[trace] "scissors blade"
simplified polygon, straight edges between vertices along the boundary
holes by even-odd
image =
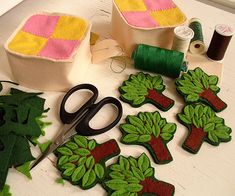
[[[75,133],[77,132],[73,131],[75,132],[72,131],[76,123],[71,123],[73,124],[66,124],[60,129],[59,134],[53,141],[51,145],[49,145],[45,152],[42,153],[33,163],[30,167],[30,170],[34,168],[37,165],[51,153],[57,149],[60,146],[70,137]]]

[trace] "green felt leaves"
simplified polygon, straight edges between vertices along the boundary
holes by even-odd
[[[140,112],[137,116],[133,115],[133,116],[129,115],[126,119],[126,123],[120,125],[120,129],[123,134],[121,141],[126,144],[139,144],[147,147],[154,158],[155,162],[160,163],[166,163],[171,160],[171,156],[166,156],[163,154],[169,154],[169,151],[167,150],[160,154],[161,148],[167,149],[166,145],[173,137],[176,130],[176,124],[172,123],[167,123],[166,119],[162,118],[158,112],[150,113],[152,112]],[[161,155],[166,157],[161,159]]]
[[[88,189],[94,186],[98,182],[102,181],[105,175],[105,161],[110,158],[120,153],[120,149],[119,149],[115,140],[111,140],[101,145],[97,144],[95,140],[88,140],[85,136],[75,135],[72,139],[57,149],[56,153],[58,156],[57,166],[62,173],[62,178],[69,180],[72,184],[79,185],[83,189]]]
[[[185,101],[191,103],[201,101],[206,104],[210,105],[214,110],[218,112],[221,111],[227,107],[227,105],[221,100],[216,96],[220,89],[217,85],[218,81],[218,77],[213,75],[210,76],[205,73],[202,69],[198,67],[194,70],[190,70],[186,73],[183,74],[182,77],[177,80],[176,81],[177,91],[185,97]]]
[[[182,113],[178,114],[178,118],[180,122],[181,122],[189,128],[191,134],[194,134],[194,139],[196,142],[199,137],[197,145],[201,145],[202,141],[205,140],[209,142],[210,144],[218,146],[220,142],[227,142],[231,140],[231,128],[227,127],[224,123],[224,119],[221,118],[217,116],[213,110],[208,106],[201,104],[197,104],[193,105],[189,105],[185,106]],[[189,148],[191,146],[186,144],[192,144],[189,142],[191,138],[189,134],[188,139],[187,138],[185,145]],[[197,147],[197,152],[199,147],[195,146],[195,148]],[[194,144],[196,143],[195,141]]]
[[[27,164],[34,159],[30,151],[29,140],[38,137],[42,134],[42,130],[38,120],[43,116],[44,110],[44,104],[45,100],[37,96],[41,93],[29,93],[25,92],[12,88],[9,93],[10,94],[0,96],[0,190],[2,189],[5,183],[6,178],[7,174],[9,168],[13,166],[18,166],[22,165],[22,167],[18,167],[19,171],[20,171],[30,177],[29,171],[27,171]],[[23,164],[28,163],[25,165]]]
[[[0,190],[0,196],[12,196],[12,194],[10,192],[10,186],[8,185],[4,185],[3,189],[2,190],[1,192]]]
[[[147,194],[146,190],[151,191],[152,185],[154,185],[150,183],[148,184],[149,188],[147,190],[146,182],[152,182],[156,180],[154,177],[154,168],[151,167],[149,158],[148,158],[146,154],[142,153],[140,157],[136,158],[132,157],[127,158],[123,156],[119,156],[117,163],[115,163],[109,166],[108,171],[107,178],[103,184],[103,186],[109,193],[109,195],[136,195],[143,194],[143,193]],[[156,192],[152,190],[152,194]]]
[[[129,103],[134,107],[138,107],[148,102],[153,104],[164,111],[168,110],[169,108],[173,106],[174,102],[174,101],[166,97],[161,94],[165,89],[165,87],[163,83],[163,81],[160,75],[154,76],[140,72],[135,75],[130,75],[129,79],[123,82],[123,84],[119,89],[121,96],[120,98],[124,101]],[[159,97],[162,97],[162,99],[159,99]],[[165,99],[163,99],[164,96]]]
[[[145,74],[141,72],[140,72],[136,75],[131,75],[129,79],[130,80],[128,80],[124,82],[122,87],[120,87],[120,90],[122,94],[121,96],[124,100],[131,101],[134,106],[137,106],[142,104],[145,100],[145,96],[149,95],[148,94],[148,90],[153,89],[151,90],[155,89],[157,91],[162,92],[165,88],[164,84],[163,86],[163,81],[160,75],[156,76],[153,77],[148,74]]]

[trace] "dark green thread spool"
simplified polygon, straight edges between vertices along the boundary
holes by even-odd
[[[206,50],[204,42],[203,34],[202,30],[202,26],[200,20],[196,18],[192,18],[189,22],[189,26],[194,32],[194,36],[191,41],[189,49],[192,54],[204,54]]]
[[[141,44],[140,43],[132,54],[132,58],[134,61],[134,67],[137,69],[148,71],[164,75],[172,78],[176,78],[180,76],[181,71],[186,71],[187,67],[184,61],[184,54],[180,52],[172,50],[169,50],[157,47]]]

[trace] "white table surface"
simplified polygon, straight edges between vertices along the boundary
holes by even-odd
[[[212,146],[204,142],[198,154],[194,155],[183,150],[181,146],[188,133],[187,128],[177,122],[175,115],[180,112],[184,104],[182,98],[176,93],[174,81],[168,78],[164,77],[167,88],[164,94],[176,100],[174,107],[167,112],[160,112],[168,121],[177,123],[177,131],[172,141],[167,143],[174,160],[170,163],[165,165],[158,165],[152,162],[155,169],[155,176],[159,179],[171,183],[175,186],[175,195],[196,196],[201,195],[210,196],[233,196],[235,192],[235,122],[234,118],[235,112],[234,102],[235,98],[235,92],[234,88],[235,78],[235,39],[233,38],[228,49],[224,62],[224,66],[223,79],[220,85],[221,89],[219,96],[221,99],[228,103],[228,108],[217,115],[224,118],[227,125],[234,129],[232,133],[233,140],[228,143],[222,143],[217,147]],[[25,0],[25,1],[4,15],[0,17],[0,80],[7,79],[13,79],[3,47],[3,44],[18,25],[26,16],[39,11],[60,12],[78,15],[93,22],[93,31],[107,37],[110,31],[111,10],[112,4],[111,0],[37,0]],[[106,194],[105,190],[99,185],[87,191],[83,191],[78,187],[66,182],[64,186],[54,182],[60,175],[57,169],[53,167],[52,163],[47,159],[32,171],[33,180],[30,181],[13,169],[10,170],[6,183],[10,185],[13,196],[42,196],[89,195],[101,196]],[[184,11],[188,18],[195,17],[199,17],[203,22],[205,42],[208,46],[215,24],[222,23],[230,24],[235,29],[235,15],[201,3],[193,0],[175,0],[179,7]],[[123,80],[127,79],[128,75],[137,71],[130,66],[121,74],[117,74],[110,70],[110,59],[98,65],[90,65],[89,74],[84,81],[96,85],[100,92],[100,97],[109,96],[120,97],[117,89],[121,84]],[[61,126],[58,115],[59,106],[63,93],[53,92],[45,92],[43,96],[46,100],[46,106],[51,108],[47,119],[54,124],[47,129],[45,138],[50,139],[55,135],[57,130]],[[131,156],[137,156],[144,151],[149,155],[145,147],[125,145],[118,142],[121,150],[121,155]],[[127,104],[123,103],[124,113],[122,121],[129,114],[136,114],[140,111],[156,111],[155,107],[149,104],[143,106],[139,108],[132,108]],[[104,142],[114,137],[119,142],[121,136],[120,132],[117,127],[106,133],[94,138],[100,143]],[[110,108],[105,108],[103,113],[93,121],[99,125],[103,118],[103,114],[111,112]],[[115,158],[105,163],[109,165]],[[31,149],[36,153],[37,149]],[[23,90],[30,90],[22,87]]]

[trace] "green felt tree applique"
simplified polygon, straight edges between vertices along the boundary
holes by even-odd
[[[162,93],[165,89],[165,84],[164,86],[162,78],[160,75],[154,76],[140,72],[136,75],[130,75],[129,79],[123,82],[122,86],[119,89],[121,96],[120,98],[124,101],[130,104],[134,107],[139,107],[144,104],[147,103],[151,103],[160,109],[164,111],[168,110],[174,105],[174,101],[171,99],[163,95]]]
[[[9,94],[0,96],[0,189],[1,191],[5,183],[8,171],[12,166],[16,167],[24,164],[34,159],[31,153],[29,143],[29,139],[34,137],[38,137],[43,133],[36,119],[42,117],[44,112],[44,105],[45,99],[38,97],[39,93],[30,93],[11,88]]]
[[[126,119],[126,123],[120,125],[120,129],[123,135],[120,141],[125,144],[134,144],[141,145],[147,148],[152,156],[155,162],[159,164],[163,164],[168,163],[173,160],[173,159],[166,145],[169,141],[173,139],[174,134],[176,130],[176,124],[172,123],[167,123],[165,118],[162,118],[158,112],[150,113],[152,112],[140,112],[137,116],[133,115],[128,115]]]
[[[197,153],[202,145],[203,141],[206,141],[211,144],[215,146],[217,146],[222,142],[227,142],[231,140],[231,128],[225,125],[224,123],[224,119],[220,118],[221,117],[216,116],[215,112],[208,106],[202,104],[198,104],[194,105],[192,104],[185,107],[184,107],[183,111],[177,115],[179,121],[187,127],[188,127],[189,131],[187,138],[183,144],[183,148],[192,153]]]
[[[72,139],[56,150],[56,154],[58,155],[57,167],[61,172],[63,178],[69,181],[75,185],[79,185],[83,189],[88,189],[96,185],[98,182],[102,182],[105,176],[105,161],[119,154],[120,152],[119,146],[115,140],[110,140],[102,144],[98,144],[95,140],[88,140],[85,136],[75,135]]]
[[[192,103],[200,101],[210,106],[217,112],[224,110],[227,106],[227,104],[222,101],[217,95],[217,94],[220,90],[220,89],[217,85],[218,81],[218,77],[213,75],[209,76],[200,68],[196,68],[195,70],[190,70],[186,73],[183,74],[181,78],[176,81],[177,89],[178,92],[184,96],[186,102]]]
[[[103,187],[108,191],[108,195],[117,196],[124,196],[131,195],[129,196],[147,195],[170,196],[174,195],[175,189],[173,185],[165,182],[157,180],[154,176],[154,168],[150,166],[150,161],[146,154],[143,153],[140,157],[136,158],[132,157],[131,156],[127,158],[123,156],[119,156],[117,163],[113,164],[108,167],[108,171],[107,178],[103,184]]]

